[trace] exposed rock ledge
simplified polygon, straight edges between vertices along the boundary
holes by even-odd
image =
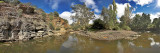
[[[20,8],[17,6],[13,6],[9,4],[5,3],[0,3],[0,41],[7,41],[22,40],[27,40],[37,38],[46,36],[53,35],[53,32],[49,29],[49,25],[48,27],[46,20],[45,22],[43,15],[42,17],[41,13],[37,13],[36,10],[34,13],[30,14],[23,13],[19,12]]]

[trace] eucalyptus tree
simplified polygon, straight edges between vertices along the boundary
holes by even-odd
[[[117,13],[117,6],[115,0],[113,0],[112,6],[112,8],[110,4],[110,10],[112,10],[113,12],[113,17],[112,18],[115,25],[117,22],[117,17],[116,19]],[[113,10],[112,9],[113,6]]]
[[[103,21],[105,24],[105,28],[108,29],[109,29],[109,19],[111,16],[110,17],[111,14],[108,8],[104,7],[103,8],[101,14]]]
[[[147,30],[149,25],[151,24],[150,14],[144,14],[143,12],[142,16],[137,14],[133,19],[131,23],[131,28],[134,30]]]
[[[106,29],[115,30],[113,29],[118,29],[119,27],[118,26],[118,22],[116,16],[117,18],[117,6],[115,0],[113,0],[113,2],[110,6],[109,4],[109,8],[107,8],[103,7],[101,14],[102,17],[104,22],[105,22],[105,25]]]
[[[152,23],[153,24],[153,28],[154,30],[159,32],[160,30],[160,16],[159,18],[155,18]]]
[[[141,20],[141,16],[138,14],[136,14],[133,18],[130,26],[132,30],[137,30],[141,28],[139,28],[140,26]]]
[[[83,29],[87,27],[89,23],[89,21],[95,17],[94,12],[92,12],[90,8],[88,8],[85,4],[81,5],[82,4],[77,4],[75,5],[74,5],[71,7],[73,11],[74,14],[75,12],[75,15],[73,16],[71,16],[73,21],[75,22],[82,27],[83,27]]]
[[[124,14],[120,19],[121,22],[120,25],[121,28],[126,30],[130,30],[129,24],[130,24],[131,19],[130,19],[132,12],[131,14],[132,10],[129,6],[129,4],[127,4],[127,7],[125,9]]]

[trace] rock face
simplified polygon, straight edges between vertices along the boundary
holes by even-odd
[[[69,28],[70,27],[68,23],[67,21],[66,23],[66,20],[62,18],[58,17],[54,17],[54,20],[53,18],[52,22],[56,30],[58,27],[60,31],[60,28]]]
[[[12,6],[6,3],[0,3],[0,41],[4,41],[19,40],[27,40],[32,39],[36,37],[43,37],[43,36],[48,34],[50,29],[49,28],[42,16],[41,13],[33,13],[35,11],[30,10],[32,11],[28,11],[32,13],[34,14],[28,14],[24,13],[27,11],[25,10],[20,8],[16,6]],[[18,11],[20,10],[19,9],[23,10],[22,13]],[[33,9],[30,7],[29,7],[29,8]]]
[[[19,8],[23,10],[23,13],[28,13],[26,14],[34,13],[34,8],[33,8],[30,6],[25,5],[21,4],[20,6],[19,4]]]

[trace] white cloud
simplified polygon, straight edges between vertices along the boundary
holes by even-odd
[[[53,9],[57,9],[58,7],[58,3],[54,3],[51,8]]]
[[[136,14],[142,15],[144,13],[142,12],[137,12]]]
[[[123,15],[124,15],[125,8],[127,7],[127,4],[129,4],[130,8],[132,6],[128,3],[123,4],[120,4],[116,3],[117,7],[117,15],[119,18]]]
[[[143,12],[138,12],[136,13],[132,13],[131,18],[131,19],[137,14],[141,15],[142,17]]]
[[[137,4],[143,6],[147,4],[149,4],[153,2],[153,0],[132,0],[133,1]],[[130,0],[128,0],[130,1],[132,1]]]
[[[72,24],[73,21],[72,21],[70,16],[75,14],[67,11],[64,11],[64,12],[60,14],[60,17],[65,19],[68,20],[69,24]]]
[[[73,20],[71,18],[72,15],[75,15],[75,13],[72,13],[68,11],[64,11],[64,12],[60,14],[60,17],[65,19],[68,20],[69,24],[72,24],[73,22]],[[97,19],[101,16],[100,15],[95,14],[95,19]],[[93,22],[93,20],[91,20],[90,19],[89,24],[92,24]]]
[[[127,0],[130,1],[132,0]]]
[[[94,0],[82,0],[80,1],[85,3],[87,7],[92,7],[90,8],[94,9],[95,12],[98,13],[100,12],[97,6],[96,7],[96,2],[95,4]]]
[[[146,6],[149,7],[151,6]]]
[[[93,10],[98,13],[100,12],[100,10],[96,9]]]
[[[93,24],[93,20],[101,18],[100,17],[100,15],[95,14],[95,19],[89,21],[89,24]]]
[[[155,18],[159,18],[160,16],[160,12],[154,14],[150,14],[150,18],[152,22],[154,19]]]
[[[155,18],[159,18],[160,16],[160,12],[156,12],[158,13],[150,14],[150,18],[152,22]],[[131,17],[132,18],[137,14],[141,15],[142,17],[143,12],[136,12],[138,13],[133,13]]]
[[[137,14],[133,13],[131,16],[131,19]]]
[[[133,8],[133,11],[136,11],[136,8]]]
[[[157,0],[157,7],[160,7],[160,0]]]
[[[136,13],[132,13],[131,18],[131,19],[137,14],[141,15],[142,17],[143,12],[138,12]]]
[[[50,5],[52,9],[58,9],[58,6],[60,2],[60,0],[46,0],[44,1]]]
[[[83,2],[88,6],[86,7],[90,7],[90,5],[93,9],[97,7],[95,4],[94,0],[81,0],[81,2]]]
[[[121,22],[120,19],[118,19],[116,20],[120,23]]]
[[[74,6],[76,4],[73,2],[72,1],[71,6]]]

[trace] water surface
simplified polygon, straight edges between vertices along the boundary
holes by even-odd
[[[25,42],[16,42],[9,44],[11,43],[6,43],[0,44],[0,53],[160,53],[160,37],[159,35],[155,35],[150,33],[146,33],[142,34],[142,36],[135,40],[125,40],[109,41],[102,41],[93,39],[86,37],[81,36],[74,34],[69,34],[59,37],[52,37],[40,39],[27,41]]]

